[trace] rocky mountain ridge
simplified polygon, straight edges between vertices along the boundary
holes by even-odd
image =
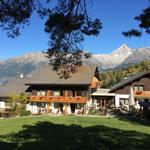
[[[129,47],[125,44],[122,45],[111,53],[112,54],[93,54],[91,58],[87,60],[83,60],[84,64],[94,64],[98,66],[99,68],[103,70],[103,69],[114,68],[119,66],[132,64],[134,63],[138,63],[144,60],[150,60],[150,47],[145,48],[133,49]],[[33,74],[31,73],[35,71],[40,67],[42,67],[48,65],[48,60],[42,52],[38,52],[34,53],[29,53],[24,55],[11,58],[10,58],[6,60],[0,60],[0,79],[3,79],[12,77],[17,76],[22,72],[26,75],[28,75]]]

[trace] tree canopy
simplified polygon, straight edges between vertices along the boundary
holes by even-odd
[[[73,72],[76,70],[76,66],[80,66],[82,63],[81,58],[82,60],[82,56],[88,58],[90,55],[80,49],[80,45],[81,43],[84,39],[84,35],[90,36],[93,35],[98,35],[99,33],[99,29],[102,27],[99,19],[92,20],[88,15],[87,10],[87,1],[85,0],[59,0],[57,6],[51,11],[50,11],[48,19],[45,24],[45,31],[49,33],[51,41],[50,42],[50,47],[48,50],[47,54],[48,54],[50,58],[50,62],[55,70],[58,71],[66,77],[71,73],[69,72]]]
[[[148,7],[141,12],[143,13],[141,13],[133,19],[137,20],[135,21],[138,21],[139,24],[138,25],[139,29],[132,29],[126,32],[123,32],[123,34],[127,37],[131,37],[133,36],[140,37],[143,33],[144,32],[150,35],[150,0],[148,0],[149,2],[149,7]]]
[[[134,64],[124,68],[119,69],[121,68],[110,69],[100,73],[101,85],[102,88],[110,88],[119,82],[123,80],[128,78],[129,77],[139,73],[139,72],[143,72],[150,71],[150,61],[148,60],[144,60],[146,61],[143,61],[138,64]]]

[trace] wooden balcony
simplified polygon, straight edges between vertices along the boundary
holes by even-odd
[[[134,94],[135,98],[150,98],[150,91],[134,91]]]
[[[70,97],[56,96],[31,96],[29,97],[30,101],[37,102],[50,102],[65,103],[86,103],[87,102],[87,98],[85,97],[78,96],[74,97]]]

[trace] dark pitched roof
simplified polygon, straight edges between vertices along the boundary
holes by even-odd
[[[29,82],[30,78],[22,78],[22,79],[18,77],[17,79],[17,77],[15,78],[10,79],[2,85],[0,87],[0,97],[8,97],[12,95],[13,94],[20,94],[21,92],[25,92],[28,87],[28,86],[25,85],[26,82]]]
[[[29,85],[38,84],[56,85],[80,85],[82,84],[87,85],[91,84],[93,76],[94,76],[96,70],[96,66],[86,66],[82,65],[84,66],[79,67],[77,72],[76,72],[72,74],[71,73],[71,78],[66,79],[62,78],[59,78],[61,77],[57,75],[56,71],[55,71],[49,66],[39,69],[32,77],[31,81],[25,84]]]
[[[122,87],[128,84],[133,82],[138,79],[146,75],[150,74],[150,71],[146,72],[142,72],[135,75],[127,79],[120,82],[113,86],[110,90],[110,92],[114,92],[115,91],[121,87]]]

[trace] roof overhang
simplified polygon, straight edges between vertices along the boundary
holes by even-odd
[[[110,92],[114,92],[121,88],[125,87],[125,86],[134,82],[137,80],[138,80],[143,77],[149,74],[150,74],[150,71],[146,71],[148,72],[142,72],[135,75],[127,79],[120,82],[113,86],[110,90]]]
[[[115,93],[94,93],[92,94],[90,95],[92,96],[115,96]]]
[[[110,89],[105,89],[101,88],[99,89],[95,92],[90,95],[92,96],[115,96],[115,93],[109,93]]]
[[[38,85],[42,86],[40,85],[45,86],[43,85],[48,86],[89,86],[92,84],[90,83],[85,83],[87,84],[83,83],[74,83],[70,84],[69,82],[69,84],[61,83],[57,84],[53,83],[27,83],[24,85],[29,86],[34,85]]]

